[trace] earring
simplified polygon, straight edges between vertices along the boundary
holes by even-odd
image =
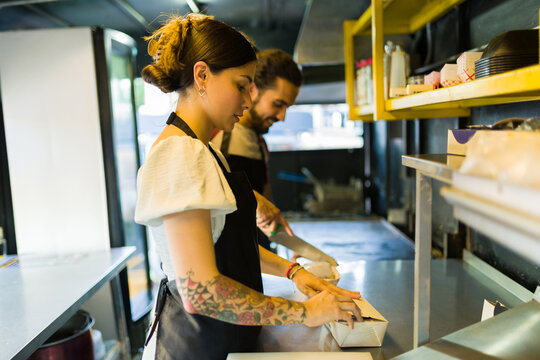
[[[199,90],[199,94],[201,97],[205,95],[205,90],[204,88],[200,88]]]

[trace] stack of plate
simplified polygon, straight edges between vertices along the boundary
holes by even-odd
[[[538,30],[520,30],[516,31],[510,31],[496,37],[490,42],[483,53],[482,58],[475,62],[475,76],[477,79],[536,64],[539,62],[538,43],[539,43]]]

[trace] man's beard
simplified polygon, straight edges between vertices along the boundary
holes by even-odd
[[[257,100],[253,102],[252,106],[249,110],[249,111],[251,118],[251,122],[252,128],[256,133],[261,134],[265,134],[269,132],[269,128],[271,125],[267,127],[266,128],[265,123],[267,119],[272,119],[269,117],[267,118],[263,118],[256,110],[256,105],[258,104],[258,100]],[[273,122],[275,122],[279,119],[273,118]]]

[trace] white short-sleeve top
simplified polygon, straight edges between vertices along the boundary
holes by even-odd
[[[165,229],[163,223],[163,216],[192,209],[210,209],[212,236],[215,245],[224,227],[226,214],[236,211],[236,199],[217,161],[209,149],[200,140],[187,136],[171,136],[161,141],[151,149],[144,164],[139,170],[137,178],[137,202],[135,212],[135,222],[148,226],[158,254],[161,259],[164,272],[171,281],[176,278],[167,244]],[[228,165],[222,154],[218,150],[214,149],[227,169]]]

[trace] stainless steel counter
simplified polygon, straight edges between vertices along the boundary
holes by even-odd
[[[459,168],[464,157],[460,156],[440,154],[429,154],[425,155],[402,155],[402,164],[416,170],[416,180],[415,255],[416,269],[414,287],[415,292],[414,305],[414,319],[413,340],[414,346],[419,346],[433,340],[430,336],[430,330],[431,278],[432,234],[432,180],[435,179],[450,184],[452,183],[453,172]]]
[[[18,262],[0,269],[0,359],[26,359],[76,312],[80,307],[108,281],[117,275],[120,270],[125,267],[127,260],[135,251],[135,247],[124,247],[105,251],[53,256],[21,256]]]
[[[263,328],[257,351],[271,352],[312,351],[369,351],[375,359],[388,359],[413,349],[413,311],[414,281],[414,260],[389,260],[387,261],[364,261],[341,263],[340,270],[342,277],[339,286],[353,290],[359,290],[362,294],[389,322],[382,348],[340,348],[324,327],[310,328],[303,326],[276,326]],[[509,306],[517,306],[522,302],[502,287],[474,268],[458,260],[437,260],[432,261],[432,270],[431,300],[434,305],[431,316],[430,338],[434,340],[470,325],[480,320],[484,298],[491,300],[498,300]],[[285,297],[299,300],[304,298],[287,279],[263,275],[265,294]]]

